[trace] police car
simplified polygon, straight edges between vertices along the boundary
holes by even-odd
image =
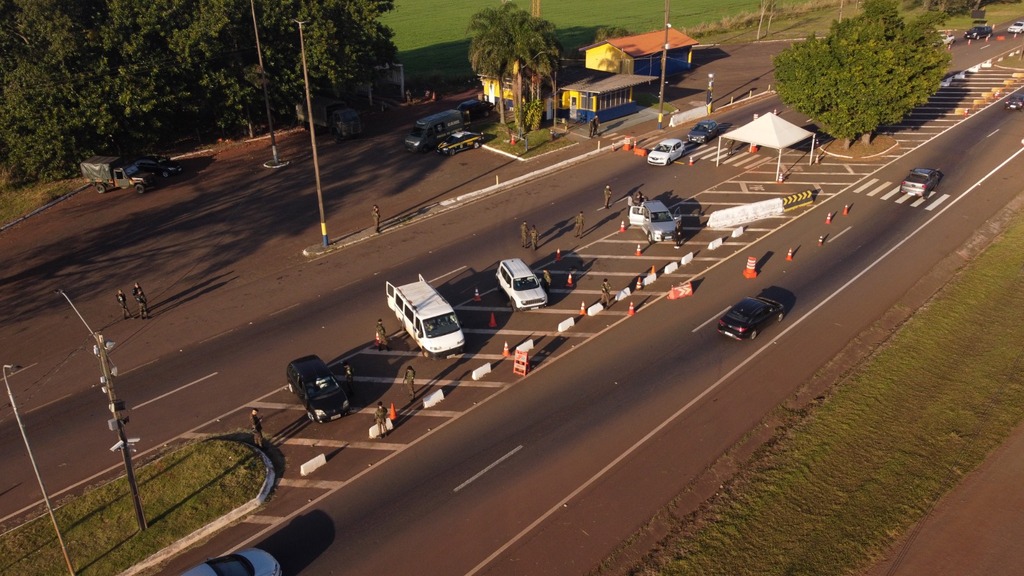
[[[441,154],[451,156],[469,148],[478,148],[482,145],[483,139],[483,135],[479,133],[467,131],[459,131],[452,134],[439,144],[437,150]]]

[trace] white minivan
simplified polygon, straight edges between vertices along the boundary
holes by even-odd
[[[428,357],[447,357],[462,354],[465,343],[465,338],[459,321],[452,306],[432,287],[419,275],[419,281],[399,286],[386,282],[386,293],[389,308],[393,311],[405,330]]]
[[[499,264],[496,274],[500,286],[507,295],[514,310],[526,310],[540,308],[547,305],[547,295],[537,275],[519,258],[502,260]]]

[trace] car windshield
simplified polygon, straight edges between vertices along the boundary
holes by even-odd
[[[456,332],[460,330],[460,326],[457,318],[454,312],[433,318],[427,319],[423,321],[425,336],[429,338],[442,336]]]
[[[324,376],[325,377],[319,377],[313,382],[307,385],[307,393],[310,398],[317,398],[334,394],[339,390],[339,386],[337,382],[332,376],[328,377]]]
[[[672,150],[672,143],[659,143],[653,151],[660,152],[668,152]]]
[[[141,168],[135,164],[129,164],[124,169],[126,176],[132,176],[139,172]]]
[[[673,220],[672,216],[669,212],[665,211],[660,211],[656,212],[651,212],[651,222],[670,222]]]
[[[411,130],[410,136],[415,137],[419,137],[423,136],[424,132],[424,128],[419,126],[415,126],[412,131]]]
[[[513,279],[513,290],[527,290],[534,289],[539,287],[539,283],[536,276],[530,276],[526,277]]]
[[[710,125],[702,124],[698,124],[694,129],[694,131],[699,132],[707,132],[711,130],[711,126]]]

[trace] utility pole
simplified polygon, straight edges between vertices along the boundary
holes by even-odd
[[[287,166],[289,162],[281,162],[279,159],[274,130],[268,90],[268,81],[262,58],[262,54],[255,10],[254,0],[250,0],[253,20],[255,37],[260,75],[260,79],[266,107],[269,134],[272,152],[272,161],[264,163],[264,166],[270,168],[277,168]]]
[[[661,75],[659,96],[658,130],[661,130],[663,126],[664,102],[664,98],[666,75],[667,49],[669,48],[668,34],[670,26],[669,21],[669,14],[670,0],[665,0],[664,15],[664,41],[661,58]]]
[[[296,20],[299,30],[303,72],[305,88],[306,108],[308,112],[309,128],[311,139],[312,154],[315,177],[315,183],[319,209],[322,238],[322,246],[326,249],[329,245],[329,241],[326,224],[325,214],[319,169],[316,143],[315,128],[312,110],[305,50],[304,48],[303,21]]]
[[[132,446],[139,438],[127,438],[125,427],[129,420],[125,407],[125,402],[117,398],[113,382],[117,370],[110,361],[108,354],[109,349],[113,348],[114,342],[108,341],[98,332],[93,331],[73,303],[68,295],[60,288],[55,291],[64,297],[81,320],[95,340],[93,352],[99,358],[102,376],[100,381],[107,396],[112,418],[108,422],[108,426],[112,431],[116,431],[119,439],[118,443],[111,447],[111,451],[120,450],[122,454],[127,478],[136,514],[137,523],[140,531],[144,531],[148,528],[138,487],[131,457]]]

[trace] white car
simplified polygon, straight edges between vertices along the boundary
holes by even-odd
[[[519,258],[505,259],[500,262],[496,274],[499,284],[508,297],[513,310],[527,310],[539,308],[546,306],[548,302],[548,298],[540,280],[534,272]]]
[[[657,144],[647,155],[647,160],[649,164],[654,165],[666,166],[681,158],[686,150],[686,147],[683,141],[679,139],[666,139]]]
[[[226,556],[210,559],[205,562],[186,571],[180,576],[218,576],[226,574],[245,576],[281,576],[282,572],[279,564],[272,555],[260,549],[250,548]]]
[[[1008,27],[1007,32],[1013,34],[1024,33],[1024,21],[1016,21]]]

